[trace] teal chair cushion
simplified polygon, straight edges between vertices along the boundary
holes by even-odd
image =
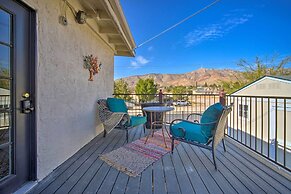
[[[134,127],[142,124],[145,124],[147,120],[147,118],[143,116],[130,116],[130,127]]]
[[[203,114],[200,121],[201,124],[206,123],[208,123],[218,121],[222,113],[224,108],[221,103],[216,103],[207,108]],[[216,124],[212,124],[210,125],[201,125],[201,129],[203,134],[208,138],[212,136],[212,131],[215,127]]]
[[[113,112],[122,112],[127,113],[128,110],[124,100],[123,99],[113,98],[107,98],[107,105],[110,111]]]
[[[205,136],[202,132],[201,126],[199,124],[191,123],[184,121],[179,122],[179,123],[172,125],[171,130],[171,132],[173,136],[183,138],[187,140],[194,141],[201,143],[207,143],[209,138]],[[180,129],[178,128],[183,128],[185,131],[185,138],[183,135],[183,131]]]

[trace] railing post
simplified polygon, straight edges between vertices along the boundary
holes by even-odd
[[[162,89],[160,89],[159,94],[159,103],[163,103],[163,94]]]
[[[219,93],[219,101],[224,107],[226,104],[226,95],[224,91],[224,89],[221,89]],[[229,119],[227,119],[224,129],[224,136],[225,134],[229,135],[228,120]]]
[[[224,107],[226,104],[226,92],[225,94],[224,89],[222,89],[219,93],[219,101]]]

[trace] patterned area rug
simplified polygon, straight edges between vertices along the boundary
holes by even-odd
[[[138,176],[150,165],[156,161],[162,158],[162,156],[171,151],[171,140],[165,131],[165,136],[167,147],[166,149],[165,146],[161,130],[154,133],[154,137],[150,136],[146,144],[144,144],[146,137],[136,140],[108,153],[101,155],[100,159],[104,161],[109,165],[126,174],[130,176]],[[175,141],[175,146],[180,142]]]

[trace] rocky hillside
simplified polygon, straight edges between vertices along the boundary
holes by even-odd
[[[171,86],[195,86],[196,84],[200,85],[204,85],[205,83],[210,84],[218,84],[223,81],[234,81],[238,79],[236,78],[241,78],[240,73],[240,72],[228,69],[212,69],[200,68],[200,69],[190,72],[182,74],[153,74],[139,75],[122,78],[124,80],[128,83],[130,88],[134,88],[135,84],[137,83],[138,79],[153,78],[156,84],[157,83],[160,87]]]

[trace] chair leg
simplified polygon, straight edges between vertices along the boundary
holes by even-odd
[[[174,145],[174,138],[172,138],[171,147],[171,152],[173,155]]]
[[[212,153],[213,161],[215,168],[216,171],[217,169],[215,157],[215,151],[216,150],[212,149]]]
[[[226,152],[226,148],[224,139],[222,139],[223,146],[224,150],[224,152]]]
[[[104,129],[103,137],[106,137],[107,133],[106,129],[105,131]]]
[[[143,128],[144,133],[145,133],[145,129],[146,127],[144,123]]]

